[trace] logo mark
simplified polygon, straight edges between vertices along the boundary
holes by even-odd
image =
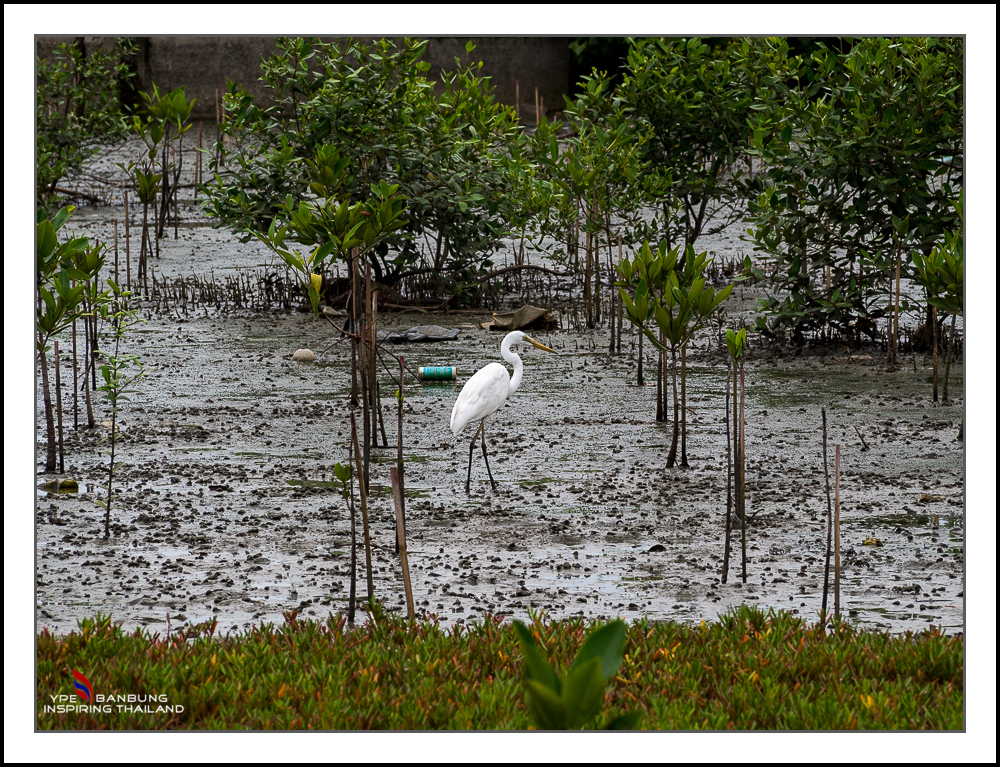
[[[77,695],[89,703],[93,701],[94,696],[91,684],[87,678],[77,670],[73,669],[74,685]]]

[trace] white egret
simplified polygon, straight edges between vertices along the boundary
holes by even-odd
[[[506,367],[500,363],[494,362],[480,369],[464,386],[453,408],[450,425],[456,438],[468,424],[478,420],[480,424],[470,444],[466,489],[467,495],[470,491],[471,465],[476,439],[482,434],[482,449],[492,487],[497,490],[488,462],[485,438],[485,419],[502,406],[508,397],[516,391],[522,381],[523,367],[520,357],[511,351],[511,346],[525,341],[542,350],[554,353],[552,349],[531,338],[521,331],[513,331],[505,337],[501,345],[501,356],[515,367],[513,376],[509,376]]]

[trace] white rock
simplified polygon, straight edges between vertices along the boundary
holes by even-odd
[[[292,359],[296,361],[315,361],[315,355],[310,349],[297,349],[292,356]]]

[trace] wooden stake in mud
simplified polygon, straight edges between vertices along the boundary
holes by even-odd
[[[741,361],[739,368],[740,384],[740,397],[738,422],[739,446],[738,474],[739,500],[739,507],[738,512],[741,520],[742,554],[742,580],[745,585],[747,581],[746,558],[746,515],[745,492],[745,372]]]
[[[832,541],[833,517],[827,455],[827,422],[825,406],[822,410],[823,438],[823,457],[826,493],[828,510],[827,527],[827,537],[823,593],[821,607],[821,622],[825,628],[827,620],[827,609]]]
[[[356,507],[354,499],[353,479],[350,483],[350,505],[351,541],[348,617],[348,626],[353,628],[355,617],[356,591],[356,566],[357,562],[356,527]],[[354,444],[352,440],[349,449],[349,462],[354,463]]]
[[[686,468],[689,466],[687,458],[686,447],[686,414],[687,410],[686,401],[686,357],[687,343],[681,347],[681,393],[680,406],[681,428],[681,466]]]
[[[621,338],[623,323],[623,303],[620,291],[616,291],[617,313],[617,337],[616,352],[621,353]],[[619,232],[619,245],[618,260],[620,265],[623,257],[622,250],[622,236]]]
[[[591,285],[592,279],[592,260],[593,236],[588,227],[585,233],[585,265],[583,298],[585,309],[585,317],[588,330],[592,329],[595,324],[593,309],[593,297]]]
[[[898,342],[899,324],[900,294],[901,270],[901,247],[897,246],[895,291],[894,310],[892,321],[892,334],[890,360],[891,370],[895,369]]]
[[[951,330],[947,340],[947,351],[945,365],[943,392],[942,401],[946,403],[949,402],[949,386],[950,368],[954,353],[955,348],[956,324],[957,314],[953,313],[951,317]]]
[[[62,396],[60,373],[60,359],[59,342],[54,340],[55,383],[56,393],[56,405],[58,437],[59,473],[64,473],[64,450],[63,427]]]
[[[200,184],[202,180],[202,173],[201,169],[203,142],[203,124],[200,120],[198,126],[196,159],[194,196],[196,200],[197,198]]]
[[[835,447],[835,485],[834,508],[834,543],[835,555],[834,596],[835,604],[834,613],[836,621],[840,619],[840,574],[841,570],[840,557],[840,515],[839,504],[840,456],[840,447],[838,443]]]
[[[403,415],[404,393],[404,359],[401,354],[398,359],[399,363],[399,386],[397,394],[397,474],[401,496],[404,486],[403,441]],[[397,520],[397,543],[396,554],[400,554],[399,543],[400,538],[405,539],[405,517],[402,521],[403,531],[399,531],[400,520]]]
[[[405,535],[405,524],[404,501],[401,483],[397,467],[390,467],[390,473],[395,509],[397,533],[397,545],[399,553],[404,585],[408,619],[412,621],[415,619],[415,613],[406,546]]]
[[[177,151],[181,148],[172,148],[171,149],[175,165],[174,181],[172,191],[175,241],[178,239],[179,213],[179,181],[183,160],[183,151]],[[177,139],[180,143],[183,139],[180,135]]]
[[[73,382],[72,386],[73,396],[73,404],[74,426],[75,430],[79,428],[79,401],[78,394],[79,378],[78,357],[77,334],[77,322],[75,317],[72,323],[72,352]]]
[[[520,118],[520,101],[519,84],[519,80],[515,79],[515,106],[516,116],[519,122]]]
[[[371,400],[372,372],[369,366],[370,360],[369,345],[370,323],[370,271],[366,265],[364,302],[362,306],[363,315],[361,321],[361,345],[359,351],[359,364],[362,393],[363,429],[363,453],[364,465],[362,477],[366,492],[370,486],[369,479],[371,436]]]
[[[932,307],[932,332],[933,354],[933,401],[938,403],[938,351],[939,339],[937,317],[937,307]]]
[[[357,250],[353,249],[349,261],[349,277],[351,286],[350,299],[350,328],[353,335],[351,341],[352,352],[351,357],[351,368],[352,382],[350,403],[352,409],[358,407],[358,343],[357,336],[359,332],[359,317],[357,296],[359,292],[359,282],[357,272]]]
[[[367,511],[367,490],[364,480],[364,470],[362,464],[361,453],[356,425],[355,413],[351,412],[350,416],[352,432],[352,436],[359,479],[359,484],[361,503],[363,531],[365,547],[368,594],[369,603],[374,599],[373,575],[370,534]]]
[[[114,262],[115,266],[114,271],[114,276],[116,284],[120,285],[119,274],[119,260],[118,237],[118,220],[116,217],[113,221],[114,227]]]
[[[127,290],[131,292],[131,278],[130,255],[130,245],[129,210],[128,191],[126,190],[123,195],[124,199],[125,217],[125,241],[126,263],[126,282]]]
[[[664,353],[662,349],[657,350],[657,361],[656,418],[656,422],[662,422],[666,419],[665,397],[663,384],[665,375]],[[663,332],[660,330],[660,342],[663,343]]]
[[[644,386],[643,367],[643,341],[644,333],[640,331],[638,333],[638,350],[637,373],[637,386]]]
[[[730,425],[730,380],[734,389],[736,385],[735,362],[730,360],[730,370],[727,374],[727,383],[725,395],[726,404],[725,415],[727,446],[726,450],[727,464],[727,498],[725,528],[724,558],[721,581],[724,585],[727,581],[731,548],[731,525],[733,501],[733,468],[731,447],[732,443]]]

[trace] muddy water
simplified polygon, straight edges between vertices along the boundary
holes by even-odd
[[[537,334],[557,355],[524,348],[525,381],[504,408],[487,422],[491,465],[499,490],[493,493],[479,452],[474,455],[471,496],[464,491],[470,433],[456,441],[447,425],[460,386],[481,366],[499,359],[500,335],[479,329],[480,317],[385,314],[381,329],[403,329],[430,321],[464,329],[456,342],[391,347],[411,366],[447,364],[459,367],[458,385],[406,383],[404,449],[409,558],[417,611],[447,623],[472,621],[487,613],[523,618],[533,609],[553,616],[621,617],[702,621],[741,603],[788,609],[815,620],[823,597],[827,508],[823,468],[821,406],[828,408],[831,473],[835,444],[841,444],[842,610],[855,625],[898,632],[934,626],[963,631],[965,530],[963,446],[955,440],[962,417],[962,366],[952,368],[951,405],[931,403],[928,361],[916,357],[894,373],[885,372],[880,355],[840,350],[788,359],[756,349],[747,370],[747,581],[740,579],[737,551],[726,584],[721,583],[726,495],[723,356],[710,333],[697,338],[689,357],[689,468],[664,469],[671,429],[655,421],[655,386],[637,386],[635,335],[627,334],[621,355],[608,355],[606,331],[562,330]],[[140,355],[149,375],[123,409],[110,542],[103,541],[103,512],[94,501],[107,495],[106,429],[69,431],[66,474],[80,481],[79,493],[36,496],[36,626],[68,633],[80,618],[108,612],[128,627],[143,626],[158,632],[217,617],[222,631],[281,621],[286,609],[317,618],[347,610],[350,516],[334,482],[334,464],[348,461],[350,348],[333,345],[332,327],[303,313],[278,311],[255,315],[175,307],[152,313],[130,334],[128,351]],[[276,267],[273,255],[212,228],[190,207],[177,240],[167,239],[153,265],[159,276],[177,277]],[[392,611],[405,612],[401,571],[393,549],[394,522],[388,475],[396,455],[395,381],[381,375],[387,446],[373,450],[371,505],[375,594]],[[89,207],[73,217],[76,232],[110,240],[118,210]],[[729,260],[741,254],[735,235],[724,233],[704,246]],[[732,316],[748,316],[756,298],[750,291],[729,301]],[[38,459],[44,462],[44,423],[36,394]],[[291,353],[305,346],[320,355],[314,363],[292,362]],[[656,368],[647,344],[646,375]]]

